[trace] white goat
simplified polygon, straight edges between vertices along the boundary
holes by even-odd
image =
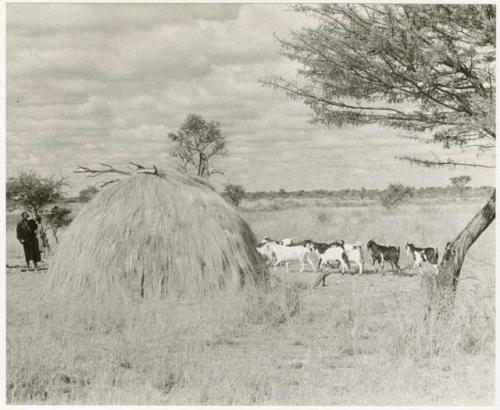
[[[350,244],[346,243],[343,244],[347,257],[349,261],[355,264],[359,267],[359,274],[363,274],[363,261],[364,263],[363,254],[362,243],[358,241],[354,244]]]
[[[256,247],[257,252],[262,255],[262,256],[266,262],[267,263],[271,263],[273,259],[273,252],[266,246],[268,242],[260,242]]]
[[[316,270],[314,264],[310,258],[309,251],[304,245],[293,245],[289,246],[281,245],[275,242],[268,242],[265,246],[275,255],[276,259],[274,266],[276,272],[277,266],[280,262],[285,262],[286,271],[289,273],[288,262],[296,259],[300,262],[301,266],[300,272],[304,271],[305,264],[303,263],[305,258],[311,266],[314,272]]]

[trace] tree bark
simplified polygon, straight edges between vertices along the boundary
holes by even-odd
[[[455,293],[463,262],[467,251],[476,240],[491,223],[495,219],[496,189],[494,189],[491,196],[488,201],[478,213],[473,218],[465,228],[456,238],[453,242],[449,242],[446,246],[437,277],[437,282],[438,288],[452,291],[452,296]]]

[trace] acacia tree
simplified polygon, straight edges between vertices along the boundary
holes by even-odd
[[[39,228],[40,236],[42,240],[43,247],[50,250],[50,245],[46,233],[45,221],[42,216],[49,206],[63,198],[63,188],[67,185],[64,178],[60,178],[50,177],[46,178],[39,175],[32,171],[24,171],[15,177],[11,177],[7,180],[6,191],[6,198],[8,206],[14,208],[19,208],[30,212],[42,224]]]
[[[450,183],[451,187],[459,193],[460,198],[462,198],[467,185],[471,180],[471,177],[468,175],[460,175],[462,176],[452,177],[450,179]]]
[[[296,10],[318,20],[316,25],[292,33],[288,39],[279,39],[284,55],[301,64],[296,82],[276,77],[263,82],[284,91],[292,98],[303,100],[312,110],[316,121],[328,125],[352,124],[357,125],[375,123],[412,133],[409,137],[427,142],[442,144],[445,149],[454,146],[485,151],[494,149],[496,136],[495,121],[495,48],[496,10],[494,5],[352,5],[323,4],[294,6]],[[437,283],[442,287],[455,290],[464,258],[468,249],[495,218],[495,190],[489,200],[459,235],[447,245],[445,256],[440,265]],[[494,167],[486,163],[467,163],[448,158],[427,159],[410,156],[400,158],[424,166],[465,166]]]
[[[54,177],[45,178],[37,174],[33,171],[21,171],[18,176],[8,178],[6,189],[6,197],[8,205],[15,208],[20,208],[29,212],[38,217],[48,206],[62,199],[63,195],[63,189],[66,184],[64,178],[58,179]]]
[[[178,166],[181,171],[195,175],[201,178],[207,179],[214,174],[222,174],[222,172],[212,167],[211,164],[216,157],[227,155],[226,145],[227,143],[226,136],[222,134],[219,123],[214,121],[208,122],[198,115],[190,113],[185,121],[177,132],[168,134],[169,139],[173,142],[173,147],[170,154],[178,159]]]

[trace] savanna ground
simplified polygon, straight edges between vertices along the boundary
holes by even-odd
[[[220,298],[202,303],[175,302],[118,304],[78,301],[66,307],[37,299],[47,271],[21,272],[19,268],[7,269],[7,402],[11,404],[228,404],[374,405],[494,405],[495,287],[495,266],[494,226],[491,226],[471,248],[465,262],[453,313],[448,317],[435,317],[423,322],[425,296],[422,277],[409,275],[409,260],[402,250],[403,277],[374,273],[368,257],[363,276],[334,273],[327,277],[327,287],[311,288],[316,276],[307,265],[305,273],[299,273],[296,263],[288,275],[281,267],[276,275],[283,281],[268,295],[250,288],[228,299]],[[406,239],[418,244],[436,245],[440,249],[462,229],[486,199],[481,198],[462,202],[444,203],[430,201],[410,204],[390,213],[376,204],[330,204],[326,201],[307,202],[307,207],[285,202],[244,204],[242,213],[258,237],[328,240],[339,238],[350,241],[375,239],[378,243],[404,245]],[[21,246],[15,242],[13,221],[8,219],[7,263],[13,265],[22,262]]]

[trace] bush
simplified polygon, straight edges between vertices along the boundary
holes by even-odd
[[[381,203],[385,208],[389,210],[398,208],[402,204],[407,201],[414,196],[415,192],[414,188],[409,186],[405,186],[401,184],[397,184],[391,183],[380,195],[380,199]]]
[[[224,189],[223,196],[236,206],[238,207],[245,195],[245,191],[243,187],[241,185],[227,184]]]
[[[86,188],[82,189],[79,193],[79,194],[78,198],[81,203],[85,203],[91,200],[99,191],[95,186],[89,186]]]
[[[271,289],[267,292],[254,291],[247,295],[244,311],[248,323],[276,327],[286,322],[300,313],[302,303],[300,285],[295,284],[275,282],[271,285]]]
[[[55,239],[57,244],[58,242],[57,232],[60,230],[59,229],[64,227],[70,224],[73,219],[71,215],[71,210],[63,207],[60,207],[56,205],[51,210],[46,216],[46,218],[48,225],[52,231]]]

